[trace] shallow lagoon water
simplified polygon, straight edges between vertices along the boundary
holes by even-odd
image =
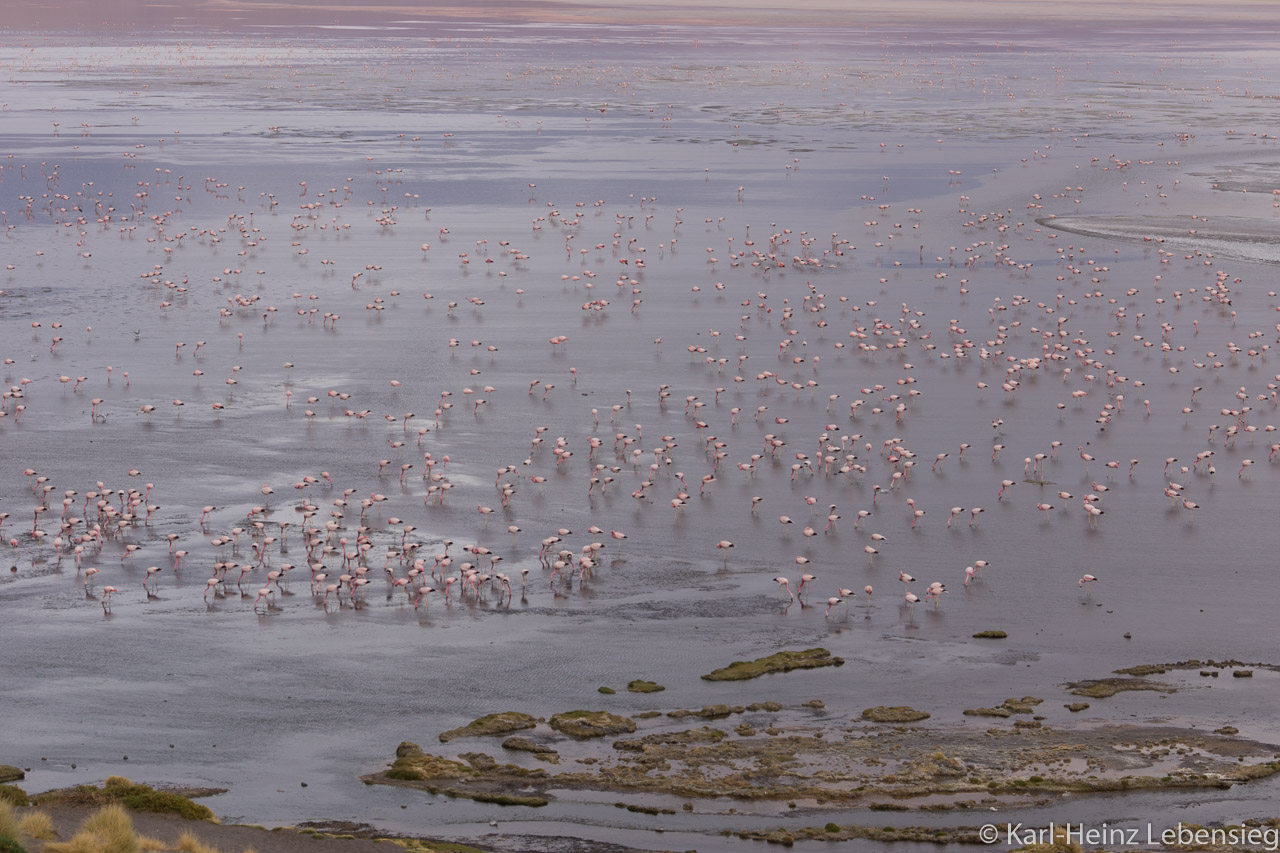
[[[575,794],[533,813],[361,785],[405,739],[429,745],[438,733],[491,710],[667,709],[725,702],[824,700],[833,715],[904,703],[961,726],[960,709],[1014,695],[1043,695],[1051,724],[1066,724],[1064,683],[1124,666],[1194,657],[1273,661],[1271,584],[1274,384],[1273,194],[1274,49],[1227,28],[1170,48],[1135,49],[1120,31],[1081,48],[1048,27],[1021,34],[1024,50],[998,48],[974,32],[933,35],[759,30],[570,30],[484,24],[473,29],[291,41],[270,33],[131,41],[9,35],[0,56],[10,76],[0,148],[6,231],[0,317],[8,399],[0,496],[14,572],[3,580],[5,761],[27,767],[32,791],[120,774],[138,779],[229,787],[209,803],[223,819],[283,825],[318,817],[367,821],[388,830],[475,839],[492,833],[583,838],[645,848],[742,849],[712,834],[724,817],[631,815]],[[305,490],[324,520],[345,487],[389,498],[369,511],[371,583],[362,606],[320,607],[301,567],[265,616],[252,608],[265,568],[212,604],[201,597],[217,552],[208,540],[241,525],[271,484],[267,521],[292,523],[279,562],[305,563],[293,483],[327,470],[336,485]],[[401,540],[398,516],[429,555],[446,539],[489,546],[529,587],[508,603],[432,599],[418,612],[383,582],[384,551]],[[1088,720],[1169,721],[1277,738],[1272,677],[1095,701]],[[63,490],[75,489],[74,514],[99,480],[118,490],[153,483],[154,516],[84,559],[120,591],[108,614],[51,544]],[[1219,821],[1269,816],[1274,781],[1224,791],[1094,797],[1024,816]],[[846,667],[717,686],[698,677],[727,661],[817,644],[847,658]],[[556,582],[536,557],[540,540],[563,526],[576,553],[591,526],[627,532],[585,584]],[[791,473],[797,452],[816,458],[824,431],[866,474]],[[1068,361],[1019,371],[1017,391],[1001,392],[1009,358],[1035,358],[1062,317]],[[772,577],[798,578],[797,555],[818,578],[809,606],[784,607]],[[55,485],[42,544],[28,536],[34,500],[26,467]],[[940,604],[903,605],[898,571],[950,587]],[[843,822],[981,823],[964,815],[844,813]],[[444,504],[424,503],[423,452],[454,486]],[[892,490],[884,441],[916,453],[914,470]],[[780,815],[768,807],[733,824],[825,823],[827,812]],[[676,444],[643,501],[632,500],[666,434]],[[1189,215],[1225,224],[1231,247],[1186,233]],[[598,695],[635,677],[668,686],[652,697]],[[510,508],[501,507],[493,472],[513,464],[521,474]],[[1056,441],[1041,486],[1023,480],[1024,461]],[[826,596],[869,584],[873,593],[823,617]],[[702,496],[711,433],[729,453]],[[587,494],[593,462],[619,467],[604,492]],[[1106,515],[1093,525],[1079,504],[1097,481]],[[1193,516],[1161,494],[1171,477],[1199,507]],[[614,433],[638,436],[639,461],[613,453]],[[1258,431],[1222,442],[1241,405]],[[1201,300],[1221,269],[1231,305]],[[769,433],[787,444],[742,472]],[[1179,469],[1210,448],[1217,474]],[[154,597],[140,589],[146,566],[163,566]],[[574,457],[556,467],[549,446],[560,435]],[[174,573],[166,535],[191,553]],[[967,511],[946,527],[949,507],[985,508],[972,527]],[[1009,631],[1002,644],[970,639],[987,627]],[[963,569],[980,558],[990,565],[965,589]],[[1088,369],[1073,352],[1088,345],[1105,368]],[[831,503],[842,517],[834,534],[821,533]],[[227,559],[254,560],[246,536]],[[914,529],[907,497],[928,513]],[[880,348],[859,352],[855,327]],[[1248,78],[1247,98],[1221,81]],[[969,357],[941,359],[966,339]]]

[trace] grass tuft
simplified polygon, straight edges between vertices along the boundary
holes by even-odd
[[[177,842],[177,850],[180,853],[219,853],[218,849],[205,843],[190,831],[182,833]]]
[[[29,797],[23,789],[15,785],[9,784],[0,784],[0,802],[4,802],[10,805],[20,807],[29,805]]]
[[[104,807],[86,818],[72,838],[64,842],[48,842],[43,849],[43,853],[141,853],[142,849],[139,838],[133,827],[131,818],[125,808],[117,803]]]
[[[55,839],[56,835],[51,818],[46,813],[33,811],[23,815],[19,822],[20,833],[28,838],[45,841]]]

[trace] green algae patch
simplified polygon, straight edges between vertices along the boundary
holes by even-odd
[[[35,805],[52,806],[64,805],[89,807],[119,804],[133,811],[176,815],[184,819],[217,822],[216,818],[209,808],[175,792],[160,790],[144,784],[138,784],[119,776],[109,776],[100,787],[86,784],[46,792],[31,798]]]
[[[1002,630],[985,630],[971,635],[976,639],[1004,639],[1008,636],[1006,632]]]
[[[905,706],[879,706],[866,709],[860,714],[863,720],[880,723],[908,723],[922,721],[930,718],[931,714]]]
[[[590,738],[616,734],[631,734],[637,729],[634,720],[624,716],[602,711],[577,710],[553,715],[548,722],[552,729],[567,735],[580,738]]]
[[[483,716],[464,726],[441,733],[439,739],[442,744],[461,737],[499,735],[532,728],[537,725],[537,718],[525,713],[509,711]]]
[[[1165,693],[1171,693],[1176,692],[1176,688],[1170,685],[1158,682],[1145,681],[1139,678],[1108,678],[1070,683],[1066,686],[1072,694],[1093,698],[1108,698],[1125,691],[1151,691]]]
[[[1082,711],[1087,709],[1091,706],[1089,703],[1081,702],[1065,704],[1064,707],[1073,713]]]
[[[800,651],[784,651],[752,661],[736,661],[726,666],[701,676],[702,679],[712,681],[730,681],[745,680],[775,673],[783,673],[798,669],[811,669],[832,666],[840,666],[844,664],[844,659],[832,655],[830,651],[822,648],[814,648]]]
[[[627,691],[635,693],[654,693],[664,691],[665,687],[654,682],[636,679],[627,684]]]
[[[617,692],[614,688],[606,686],[602,686],[597,688],[597,692],[604,695],[613,695]]]

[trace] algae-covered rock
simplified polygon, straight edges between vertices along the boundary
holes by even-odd
[[[1108,698],[1120,692],[1127,691],[1153,691],[1167,693],[1175,692],[1176,688],[1170,685],[1158,682],[1151,682],[1136,678],[1108,678],[1071,683],[1066,685],[1072,694],[1094,698]]]
[[[18,781],[25,778],[25,772],[20,768],[9,765],[0,765],[0,783]]]
[[[775,701],[764,701],[766,702],[753,703],[746,706],[745,710],[753,712],[759,711],[776,712],[782,710],[782,704]]]
[[[538,754],[557,754],[556,750],[551,747],[544,744],[540,744],[527,738],[519,736],[513,736],[504,740],[501,745],[505,749],[516,751],[521,751]]]
[[[1043,703],[1044,700],[1036,697],[1027,696],[1020,699],[1016,698],[1008,698],[1001,705],[1015,714],[1024,713],[1032,713],[1033,708]]]
[[[959,759],[948,755],[941,751],[935,751],[927,755],[919,756],[905,763],[893,777],[901,781],[924,781],[942,778],[956,778],[964,776],[968,771],[967,765]]]
[[[802,703],[802,707],[810,708],[816,710],[824,709],[825,707],[823,700],[817,699],[813,699]]]
[[[727,736],[724,731],[709,727],[703,727],[699,729],[694,729],[671,733],[656,733],[632,739],[626,739],[615,741],[613,745],[614,750],[640,752],[648,745],[680,745],[700,743],[717,743]]]
[[[831,666],[840,666],[844,663],[843,659],[832,655],[827,649],[815,648],[801,651],[784,651],[752,661],[735,661],[727,666],[701,676],[704,680],[717,681],[745,680],[767,674],[788,672],[797,669],[810,669]]]
[[[1155,674],[1163,674],[1167,672],[1172,665],[1160,664],[1146,664],[1115,670],[1114,672],[1121,675],[1144,676]]]
[[[1253,670],[1243,669],[1239,669],[1232,672],[1233,677],[1238,678],[1251,678],[1253,675]]]
[[[905,706],[879,706],[866,709],[861,714],[862,719],[879,723],[907,723],[920,721],[930,718],[931,714]]]
[[[1004,639],[1008,636],[1006,632],[1002,630],[986,630],[973,634],[973,638],[982,639]]]
[[[586,738],[635,732],[636,728],[634,720],[624,716],[602,711],[578,710],[554,715],[549,720],[551,728],[564,734],[576,737]]]
[[[1076,703],[1070,703],[1063,705],[1066,709],[1072,712],[1078,712],[1089,708],[1091,704],[1083,702],[1078,702]]]
[[[397,759],[385,774],[388,778],[405,781],[420,781],[428,779],[451,779],[464,778],[475,774],[467,765],[423,752],[417,744],[410,742],[402,742],[396,750]]]
[[[1227,735],[1235,735],[1239,733],[1239,730],[1233,726],[1226,726],[1214,730],[1214,734]]]
[[[652,693],[664,691],[665,687],[654,682],[636,679],[628,683],[626,688],[629,692],[638,693]]]
[[[597,688],[597,692],[604,695],[612,695],[616,694],[616,689],[606,686],[602,686]]]
[[[1006,718],[1012,716],[1014,712],[1004,707],[982,707],[973,709],[964,709],[963,714],[967,716],[991,717]]]
[[[445,743],[460,737],[495,735],[503,734],[536,727],[537,719],[531,715],[518,712],[509,711],[483,716],[464,726],[444,732],[439,735],[440,742]]]

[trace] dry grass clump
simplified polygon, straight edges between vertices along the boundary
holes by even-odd
[[[19,821],[19,828],[22,835],[28,838],[39,840],[50,840],[56,838],[56,834],[54,830],[52,821],[48,815],[42,812],[32,811],[23,815]]]
[[[6,800],[0,798],[0,853],[25,853],[24,849],[17,840],[20,829],[18,820],[14,812],[13,806]]]
[[[65,842],[48,842],[44,848],[44,853],[141,853],[142,847],[127,810],[117,803],[98,810],[84,820],[74,836]]]

